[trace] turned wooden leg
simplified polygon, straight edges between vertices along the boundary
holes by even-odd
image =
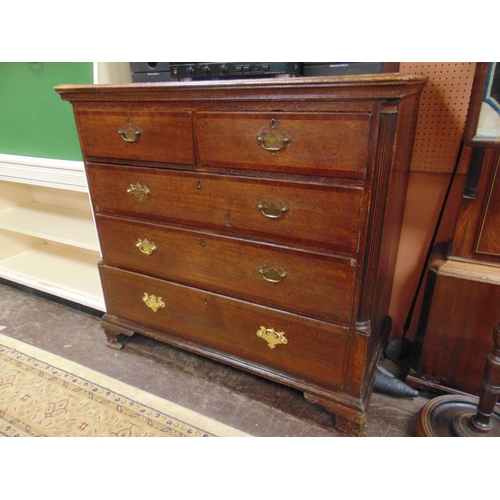
[[[470,417],[469,423],[464,419],[458,419],[454,424],[459,435],[473,435],[477,432],[482,433],[490,433],[493,429],[495,421],[491,419],[500,393],[500,323],[494,327],[494,350],[487,355],[483,377],[482,379],[479,400],[476,413]],[[473,432],[468,432],[469,426]]]
[[[487,355],[483,378],[482,380],[479,400],[473,397],[461,396],[441,396],[433,399],[422,408],[417,416],[416,427],[417,437],[500,437],[500,414],[495,406],[500,393],[500,325],[496,325],[494,329],[494,350]]]

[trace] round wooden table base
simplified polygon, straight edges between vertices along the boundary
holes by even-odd
[[[478,398],[464,396],[448,395],[434,398],[421,409],[417,417],[416,424],[416,435],[419,437],[500,437],[500,410],[495,410],[491,415],[487,426],[485,427],[474,423],[478,408]]]
[[[496,324],[493,331],[494,350],[486,356],[486,360],[479,398],[468,396],[441,396],[433,399],[422,408],[417,416],[416,427],[417,437],[500,437],[500,410],[496,404],[500,393],[500,324]]]

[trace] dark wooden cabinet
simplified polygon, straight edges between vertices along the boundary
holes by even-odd
[[[271,79],[101,86],[59,86],[56,90],[73,105],[102,252],[100,271],[107,309],[102,322],[109,346],[122,347],[120,336],[138,332],[301,390],[309,401],[322,405],[335,415],[336,427],[352,435],[362,434],[380,351],[390,331],[388,313],[420,95],[426,77],[382,74],[344,77]]]
[[[486,357],[494,348],[491,332],[500,319],[500,178],[499,167],[500,150],[491,148],[475,151],[471,165],[475,172],[470,170],[457,217],[457,223],[452,244],[437,247],[431,259],[421,315],[415,341],[411,364],[412,370],[406,381],[412,386],[436,391],[479,395]]]

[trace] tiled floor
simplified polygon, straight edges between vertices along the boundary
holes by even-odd
[[[98,315],[74,308],[7,285],[4,281],[0,286],[0,326],[5,326],[1,333],[61,356],[230,425],[255,436],[268,437],[295,436],[311,437],[346,436],[332,427],[332,416],[321,407],[307,402],[300,392],[203,358],[139,335],[125,339],[125,348],[119,351],[106,347]],[[365,433],[367,437],[394,437],[413,436],[415,419],[419,409],[429,400],[423,396],[412,399],[402,399],[374,393],[371,401]]]

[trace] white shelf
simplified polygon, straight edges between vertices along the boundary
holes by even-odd
[[[65,190],[84,192],[88,192],[87,182],[86,181],[83,161],[76,161],[40,158],[11,155],[0,153],[0,180],[30,185],[47,187]]]
[[[34,288],[71,301],[76,302],[101,311],[105,311],[104,300],[97,265],[99,258],[98,254],[86,253],[67,247],[43,244],[11,256],[0,261],[0,277]]]
[[[77,189],[74,185],[65,189],[60,182],[42,186],[37,180],[27,178],[22,181],[2,180],[0,174],[0,277],[100,311],[105,311],[103,295],[97,265],[100,259],[100,251],[96,229],[94,224],[88,192]]]
[[[8,208],[0,211],[0,228],[64,244],[99,252],[99,246],[96,231],[91,213],[81,210],[35,202],[32,202],[26,205]]]

